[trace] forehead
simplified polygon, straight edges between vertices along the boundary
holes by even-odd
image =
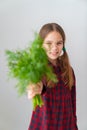
[[[58,40],[63,40],[63,39],[60,33],[56,31],[55,31],[48,33],[49,34],[45,37],[44,41],[51,41],[55,40],[60,41]]]

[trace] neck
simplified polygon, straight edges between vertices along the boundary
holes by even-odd
[[[50,62],[55,66],[57,66],[58,60],[57,62],[57,58],[56,60],[49,59]]]

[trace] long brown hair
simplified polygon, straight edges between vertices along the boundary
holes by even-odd
[[[65,84],[65,85],[69,86],[69,90],[70,89],[72,88],[74,79],[73,78],[72,69],[70,65],[68,55],[66,51],[67,50],[64,50],[64,54],[60,57],[62,58],[58,58],[58,62],[61,68],[62,74],[62,78]],[[60,33],[61,37],[62,35],[63,43],[63,47],[65,47],[65,39],[66,39],[64,30],[63,29],[61,26],[55,23],[48,23],[43,26],[42,27],[39,33],[40,37],[44,40],[47,35],[51,32],[54,31],[58,31],[56,32]]]

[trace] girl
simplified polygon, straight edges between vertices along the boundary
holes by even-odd
[[[32,112],[32,115],[30,124],[28,130],[78,130],[77,126],[76,109],[76,85],[75,76],[72,68],[70,65],[67,53],[65,47],[65,35],[64,31],[61,26],[55,23],[47,23],[49,24],[45,24],[41,29],[39,33],[40,36],[43,40],[43,44],[42,46],[45,50],[48,58],[49,64],[53,69],[53,71],[56,75],[58,79],[58,83],[54,83],[51,81],[47,81],[46,77],[43,78],[42,81],[36,84],[31,84],[29,85],[28,94],[28,98],[31,99],[37,94],[41,94],[44,104],[42,107],[37,107],[35,111]]]

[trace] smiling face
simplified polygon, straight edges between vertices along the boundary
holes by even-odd
[[[57,61],[57,59],[59,56],[62,50],[63,46],[63,41],[62,37],[59,32],[55,31],[53,31],[49,33],[48,34],[45,38],[43,44],[44,49],[46,50],[46,54],[47,54],[49,60],[52,61]]]

